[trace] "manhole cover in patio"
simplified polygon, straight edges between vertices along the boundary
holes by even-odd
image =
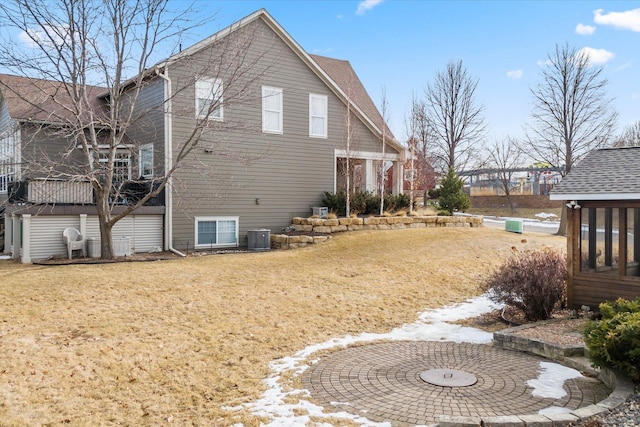
[[[454,369],[431,369],[421,373],[420,378],[426,382],[434,385],[446,387],[464,387],[474,385],[477,381],[477,377],[467,372]]]
[[[542,397],[534,393],[529,381],[539,379],[544,358],[520,352],[501,349],[485,344],[421,341],[397,341],[350,347],[324,356],[302,374],[302,386],[309,391],[314,401],[328,410],[343,411],[363,416],[372,421],[389,422],[395,427],[436,424],[442,416],[491,417],[514,415],[530,415],[551,408],[555,411],[570,412],[578,408],[594,404],[606,398],[610,392],[603,383],[593,378],[580,377],[561,381],[555,386],[563,397]],[[423,375],[431,370],[440,371],[443,380],[446,373],[452,373],[450,380],[458,378],[464,373],[474,376],[474,383],[466,386],[436,385],[423,379]]]

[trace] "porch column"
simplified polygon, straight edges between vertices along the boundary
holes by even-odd
[[[581,233],[581,219],[582,211],[579,209],[569,209],[563,206],[567,213],[567,306],[573,309],[574,294],[573,281],[576,274],[578,274],[581,268],[581,251],[580,247]]]
[[[13,214],[11,216],[12,219],[11,224],[12,233],[11,231],[11,243],[12,259],[20,259],[20,248],[21,250],[20,244],[21,236],[20,225],[21,227],[20,220],[20,216]]]
[[[22,246],[21,263],[31,263],[30,250],[30,232],[31,214],[22,214]]]
[[[4,248],[3,253],[7,254],[11,252],[12,233],[13,227],[12,216],[7,213],[3,214],[4,218],[5,229],[4,234]]]
[[[80,234],[86,239],[87,236],[86,231],[87,214],[80,214]]]
[[[365,191],[370,192],[377,192],[377,182],[376,171],[373,159],[367,159],[365,162]]]
[[[393,174],[394,180],[392,188],[392,194],[396,195],[404,193],[404,168],[402,162],[395,161],[392,162]]]

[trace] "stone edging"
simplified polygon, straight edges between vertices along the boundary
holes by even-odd
[[[598,370],[593,368],[585,354],[585,347],[563,346],[515,335],[514,332],[530,326],[524,325],[494,333],[493,345],[497,347],[527,352],[543,356],[589,374],[595,376],[613,390],[609,397],[595,404],[579,408],[567,414],[550,414],[544,415],[536,414],[492,417],[456,417],[442,416],[437,426],[444,427],[474,427],[478,426],[491,427],[522,427],[526,426],[547,427],[563,426],[610,411],[625,402],[626,399],[634,393],[634,385],[630,378],[618,371],[605,368]]]
[[[311,233],[307,235],[297,235],[275,234],[271,235],[271,249],[289,249],[302,247],[323,242],[331,238],[332,233],[363,230],[381,230],[434,227],[480,227],[483,222],[483,217],[479,216],[418,216],[376,217],[372,216],[364,218],[344,218],[328,219],[295,217],[292,221],[292,227],[296,232]]]
[[[311,218],[294,217],[292,221],[293,228],[297,231],[323,233],[331,233],[348,231],[367,230],[382,230],[412,228],[437,227],[479,227],[483,222],[483,217],[477,216],[398,216],[380,217],[372,216],[363,218],[337,218],[333,219]]]

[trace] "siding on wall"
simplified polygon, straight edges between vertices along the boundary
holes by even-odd
[[[12,124],[12,120],[10,116],[5,102],[3,97],[0,92],[0,134],[4,133]]]
[[[80,230],[80,215],[41,215],[31,217],[31,259],[35,261],[44,259],[54,256],[66,256],[67,250],[62,238],[62,233],[65,228],[72,227]],[[132,252],[150,252],[162,247],[163,239],[163,215],[136,215],[124,218],[115,225],[113,231],[113,238],[130,237]],[[96,215],[88,215],[86,223],[86,238],[100,238],[98,219]]]
[[[45,259],[52,256],[61,255],[67,255],[67,249],[65,243],[64,245],[62,234],[65,228],[72,227],[80,230],[80,216],[65,216],[35,216],[31,217],[31,237],[30,241],[31,249],[31,260],[38,260]]]
[[[154,176],[162,176],[164,172],[164,109],[163,105],[164,97],[164,81],[158,77],[154,79],[145,81],[135,102],[133,115],[134,119],[132,124],[127,130],[127,136],[135,151],[132,155],[132,159],[135,159],[132,165],[132,178],[139,178],[139,162],[137,159],[139,147],[143,145],[151,143],[154,147]]]
[[[243,99],[225,99],[224,122],[211,122],[211,127],[198,146],[180,166],[175,176],[173,245],[182,249],[194,241],[194,216],[238,216],[240,220],[240,245],[246,244],[246,230],[254,228],[266,228],[277,231],[290,224],[291,216],[311,215],[311,207],[319,205],[325,191],[332,192],[334,188],[335,149],[346,149],[346,106],[300,58],[261,20],[256,20],[244,31],[229,35],[231,45],[243,44],[233,40],[246,36],[254,37],[246,52],[245,62],[257,61],[252,70],[237,85],[242,87]],[[207,49],[169,68],[174,90],[185,89],[174,102],[173,128],[174,158],[179,144],[193,129],[195,124],[194,89],[190,86],[195,75],[218,77],[229,83],[218,71],[227,67],[208,67],[217,54],[215,50]],[[263,134],[261,126],[261,85],[283,88],[283,134]],[[309,138],[309,93],[328,95],[328,138]],[[352,151],[381,152],[381,143],[362,122],[354,119],[355,136]],[[240,91],[226,88],[225,93],[234,94]],[[386,152],[394,152],[388,146]]]
[[[47,177],[50,173],[45,173],[46,167],[50,161],[58,162],[52,165],[55,172],[71,172],[78,175],[78,170],[73,168],[73,165],[86,165],[86,159],[81,150],[77,149],[72,141],[68,139],[57,129],[53,128],[41,127],[34,125],[23,124],[21,128],[22,166],[21,178]],[[62,160],[62,156],[70,151],[72,155]]]
[[[135,252],[151,252],[163,248],[163,215],[140,215],[134,217],[134,235],[133,248]]]
[[[132,252],[137,253],[149,252],[154,251],[163,246],[163,215],[131,215],[120,220],[113,228],[113,239],[128,237],[131,239],[131,246]],[[87,219],[87,237],[100,238],[99,224],[97,216],[89,216]]]

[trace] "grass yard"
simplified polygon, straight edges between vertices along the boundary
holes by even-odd
[[[222,409],[256,399],[264,389],[263,379],[269,375],[268,362],[328,339],[366,331],[385,332],[404,323],[416,321],[416,313],[478,295],[480,281],[511,252],[548,246],[564,250],[565,238],[533,234],[518,235],[487,227],[475,228],[436,228],[344,233],[321,245],[296,250],[261,253],[216,255],[168,261],[95,265],[48,266],[26,266],[0,260],[0,424],[7,426],[71,425],[76,426],[127,425],[132,426],[184,425],[225,426],[239,422],[256,427],[261,421],[246,411],[240,415]]]

